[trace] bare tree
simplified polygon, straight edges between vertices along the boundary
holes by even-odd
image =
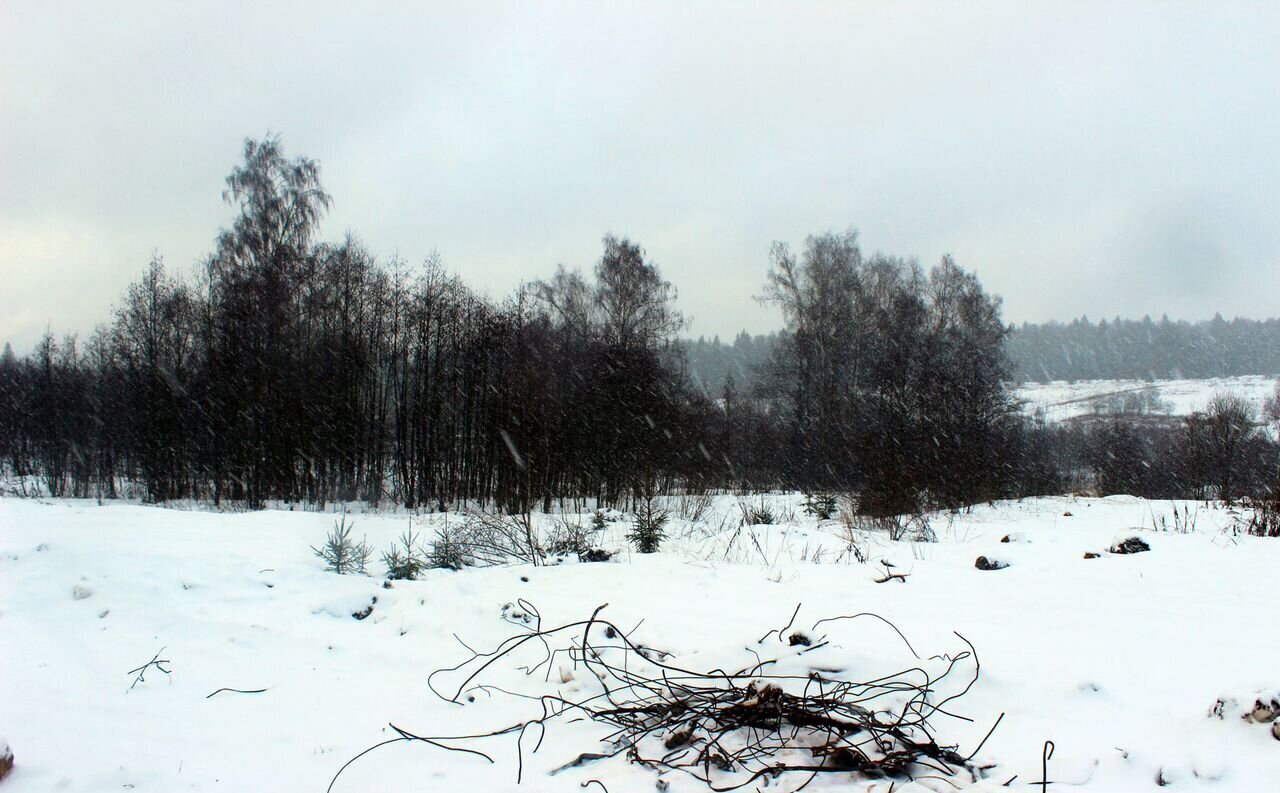
[[[1238,480],[1244,466],[1247,444],[1256,432],[1252,405],[1244,397],[1233,393],[1220,392],[1211,397],[1204,411],[1199,411],[1186,418],[1184,428],[1188,453],[1194,477],[1203,483],[1216,486],[1219,498],[1229,502],[1237,493]]]

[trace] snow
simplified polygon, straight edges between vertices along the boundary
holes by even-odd
[[[384,588],[382,578],[329,575],[311,552],[335,522],[334,514],[281,510],[234,514],[86,502],[0,499],[0,726],[18,758],[3,791],[323,791],[347,759],[392,736],[388,723],[428,736],[487,731],[529,719],[531,702],[492,690],[461,706],[444,702],[426,686],[429,673],[467,660],[465,647],[491,648],[516,633],[521,599],[537,608],[545,626],[586,619],[597,606],[617,625],[637,626],[632,638],[699,669],[750,665],[752,650],[786,655],[783,643],[757,644],[801,607],[794,624],[806,630],[821,618],[873,611],[898,627],[930,665],[972,643],[982,664],[978,682],[947,709],[973,720],[938,718],[935,737],[971,752],[1003,712],[1004,718],[976,759],[996,767],[971,790],[1037,789],[1046,741],[1053,741],[1049,789],[1127,792],[1155,787],[1159,778],[1181,790],[1256,791],[1273,789],[1280,772],[1280,745],[1268,724],[1244,718],[1280,685],[1275,603],[1280,543],[1230,532],[1232,512],[1217,505],[1063,497],[1002,503],[932,520],[938,543],[891,542],[882,534],[860,535],[869,563],[843,555],[842,525],[805,516],[795,495],[770,497],[785,524],[741,527],[735,499],[719,496],[698,524],[673,519],[663,552],[645,557],[625,551],[626,522],[610,524],[601,544],[623,552],[611,563],[437,571]],[[483,747],[496,763],[418,743],[393,743],[359,759],[340,776],[332,790],[576,790],[596,778],[612,793],[655,790],[656,773],[618,758],[550,775],[550,771],[599,746],[592,724],[556,722],[535,754],[525,738],[523,784],[516,784],[516,735],[490,739]],[[891,629],[874,619],[831,625],[826,657],[870,675],[895,672],[912,659]],[[493,669],[494,685],[528,695],[582,687],[583,670],[562,663],[546,681],[511,668]],[[405,514],[354,514],[354,535],[385,549],[408,527]],[[806,789],[889,790],[889,784],[827,773]],[[1180,534],[1153,530],[1175,507],[1195,513],[1195,532]],[[1152,551],[1121,556],[1105,550],[1118,539],[1138,535]],[[691,778],[664,776],[674,793],[707,789]],[[924,778],[895,791],[953,790],[950,784]],[[973,568],[980,554],[1008,561],[1009,568],[986,572]],[[133,670],[158,656],[170,673],[150,668],[132,690]],[[419,515],[413,527],[428,537],[445,516]],[[879,585],[883,559],[908,578]],[[769,789],[794,790],[806,777],[783,777]],[[796,655],[784,656],[786,668],[801,671]],[[351,616],[372,605],[366,620]]]
[[[1159,412],[1175,416],[1184,416],[1203,409],[1214,394],[1221,392],[1239,394],[1249,401],[1256,412],[1260,413],[1264,401],[1275,392],[1277,379],[1270,376],[1240,376],[1227,378],[1145,381],[1131,380],[1056,381],[1048,383],[1025,383],[1015,388],[1015,396],[1025,401],[1025,408],[1029,413],[1042,408],[1048,421],[1057,422],[1094,412],[1093,400],[1116,395],[1153,393],[1166,409]]]

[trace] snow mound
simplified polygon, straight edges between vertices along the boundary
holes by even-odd
[[[352,593],[332,598],[316,605],[312,612],[316,614],[322,614],[337,618],[350,618],[363,619],[369,616],[378,602],[377,595],[362,593]]]

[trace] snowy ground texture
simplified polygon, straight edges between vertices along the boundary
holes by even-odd
[[[1122,398],[1126,395],[1150,394],[1159,400],[1160,408],[1157,412],[1175,416],[1184,416],[1203,409],[1216,392],[1235,394],[1245,398],[1259,414],[1264,401],[1275,392],[1277,379],[1269,376],[1240,376],[1227,378],[1143,381],[1139,380],[1122,380],[1058,381],[1047,383],[1024,383],[1015,390],[1015,396],[1022,400],[1028,413],[1043,408],[1047,421],[1056,422],[1095,412],[1101,400]]]
[[[623,552],[608,563],[438,571],[385,589],[381,578],[329,575],[310,551],[333,525],[333,514],[283,511],[232,514],[62,501],[0,500],[0,730],[17,758],[0,791],[324,791],[347,759],[391,736],[389,722],[422,735],[455,735],[500,728],[537,715],[538,703],[492,690],[461,706],[443,702],[426,687],[429,672],[467,660],[466,647],[489,648],[520,631],[503,607],[523,599],[537,606],[546,625],[585,619],[598,605],[636,641],[664,650],[686,669],[749,667],[753,652],[775,657],[795,650],[761,635],[784,624],[801,603],[794,625],[806,628],[821,618],[871,611],[894,623],[926,660],[915,662],[889,627],[875,620],[848,621],[823,628],[845,667],[869,679],[966,649],[956,631],[978,648],[981,676],[948,710],[973,720],[935,717],[934,737],[971,753],[1002,712],[1005,716],[974,762],[994,766],[983,779],[897,781],[893,791],[1039,790],[1045,742],[1053,741],[1048,790],[1135,792],[1167,785],[1178,791],[1268,791],[1280,789],[1280,745],[1271,726],[1242,718],[1280,686],[1280,542],[1232,535],[1230,511],[1202,504],[1063,497],[1002,504],[932,521],[938,543],[894,542],[875,532],[860,538],[870,563],[849,562],[839,521],[819,521],[800,512],[798,495],[773,498],[781,525],[740,527],[738,503],[720,497],[698,523],[675,520],[664,552],[646,557],[625,552],[623,523],[606,528],[601,544]],[[338,778],[333,791],[575,791],[594,778],[611,792],[707,790],[690,777],[650,770],[619,757],[549,774],[582,753],[601,751],[598,727],[565,721],[551,724],[535,754],[533,735],[524,738],[522,783],[518,785],[515,734],[477,744],[497,762],[417,743],[393,743],[360,758]],[[546,678],[495,667],[490,683],[534,696],[582,687],[582,670],[560,667]],[[408,526],[408,515],[355,515],[355,534],[384,549]],[[841,774],[821,774],[807,789],[888,791],[892,784]],[[1133,534],[1144,538],[1151,552],[1113,556],[1107,547]],[[745,788],[793,791],[808,778],[794,773]],[[1006,569],[982,572],[973,565],[980,554],[1008,562]],[[878,584],[884,559],[909,578]],[[444,516],[417,516],[415,526],[427,533]],[[135,668],[163,659],[138,680]],[[1188,523],[1189,533],[1155,530]],[[351,616],[373,604],[366,620]]]

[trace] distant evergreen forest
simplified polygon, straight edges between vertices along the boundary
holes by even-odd
[[[1140,320],[1100,320],[1096,325],[1084,317],[1067,323],[1023,324],[1010,333],[1008,348],[1019,381],[1110,379],[1191,379],[1248,375],[1275,375],[1280,373],[1280,319],[1254,320],[1238,318],[1227,322],[1218,314],[1212,320],[1193,323],[1182,321],[1174,322],[1164,317],[1158,322],[1146,317]]]
[[[781,332],[752,336],[744,331],[739,333],[732,343],[723,343],[717,335],[708,341],[704,336],[694,340],[684,340],[681,344],[687,357],[692,382],[707,395],[717,399],[723,395],[727,383],[731,384],[731,390],[749,394],[759,379],[759,374],[768,363],[780,339]]]
[[[1211,320],[1196,322],[1142,319],[1103,319],[1095,324],[1085,317],[1071,321],[1013,326],[1006,342],[1017,382],[1047,382],[1057,380],[1122,379],[1191,379],[1253,375],[1280,376],[1280,319],[1255,320],[1239,318],[1228,321],[1218,315]],[[755,336],[742,332],[730,343],[703,337],[683,342],[693,378],[710,395],[719,396],[731,378],[734,391],[751,390],[758,370],[767,363],[782,333]]]

